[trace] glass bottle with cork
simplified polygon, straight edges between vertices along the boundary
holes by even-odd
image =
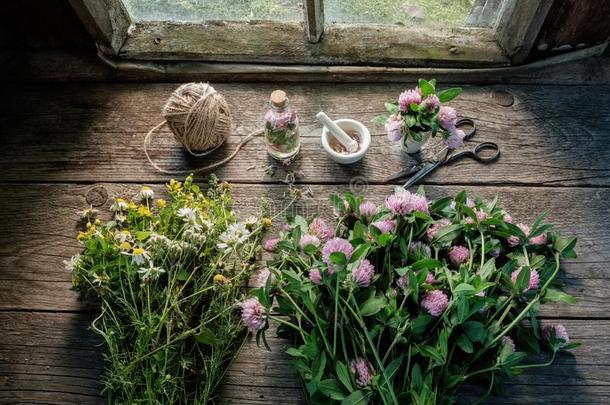
[[[292,158],[299,152],[300,146],[300,141],[298,123],[298,117],[295,110],[290,107],[288,98],[285,92],[281,90],[276,90],[271,93],[270,102],[270,107],[264,116],[265,124],[265,141],[269,155],[278,160],[284,161]]]

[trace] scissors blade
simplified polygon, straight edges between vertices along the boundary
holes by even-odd
[[[421,169],[422,165],[421,164],[417,164],[406,169],[404,169],[393,174],[385,178],[384,181],[386,183],[412,174],[417,172],[417,171]]]
[[[439,166],[442,162],[432,162],[434,163],[429,163],[425,165],[414,175],[403,185],[403,188],[407,189],[408,188],[419,181],[422,178]]]

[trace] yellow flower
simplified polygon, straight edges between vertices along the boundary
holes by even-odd
[[[269,228],[271,227],[273,223],[271,218],[266,217],[262,219],[262,223],[265,228]]]
[[[119,249],[124,250],[126,251],[131,249],[131,244],[129,242],[125,241],[121,243],[120,242]]]
[[[101,226],[101,222],[100,219],[95,219],[94,224],[99,226],[100,224]]]
[[[81,231],[77,234],[76,239],[78,241],[80,241],[86,237],[87,237],[87,233]]]
[[[149,208],[143,205],[141,205],[138,207],[138,211],[137,211],[140,216],[147,217],[151,217],[152,215],[152,213]]]
[[[138,256],[142,255],[145,251],[145,249],[140,247],[133,249],[133,254],[134,256]]]
[[[134,209],[138,208],[138,205],[136,204],[132,201],[131,201],[127,204],[127,208],[130,209]]]
[[[167,203],[164,199],[158,199],[157,202],[157,206],[160,208],[164,208],[166,207]]]
[[[217,283],[226,283],[228,280],[221,274],[217,274],[213,276],[213,281]]]
[[[172,178],[167,186],[170,191],[171,192],[176,193],[182,190],[182,183],[177,181],[173,179]]]

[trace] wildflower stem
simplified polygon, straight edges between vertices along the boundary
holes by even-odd
[[[544,363],[521,365],[513,366],[512,369],[525,369],[534,368],[545,367],[551,365],[554,361],[555,360],[557,351],[555,350],[554,349],[550,360]]]

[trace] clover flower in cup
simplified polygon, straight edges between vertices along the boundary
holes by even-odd
[[[349,260],[353,252],[353,248],[349,241],[343,238],[335,237],[326,242],[323,248],[322,252],[322,256],[323,260],[327,265],[331,265],[330,255],[335,252],[339,252],[344,254],[347,260]]]
[[[242,310],[241,317],[242,321],[248,328],[251,332],[255,333],[260,330],[265,326],[266,320],[265,310],[263,306],[256,297],[252,297],[242,302],[241,306]]]
[[[546,245],[548,241],[547,242],[547,237],[545,233],[544,233],[537,236],[533,237],[530,238],[530,243],[533,245]]]
[[[459,147],[463,145],[465,134],[463,130],[457,128],[453,128],[449,130],[449,132],[450,136],[446,139],[444,141],[448,148],[453,149],[459,148]]]
[[[377,214],[378,210],[376,205],[372,202],[368,201],[365,201],[360,204],[359,209],[360,215],[365,216],[363,217],[371,218],[375,216]]]
[[[359,357],[350,361],[350,370],[354,375],[356,379],[356,384],[359,388],[363,388],[367,386],[371,383],[373,375],[369,364],[363,357]]]
[[[398,286],[404,288],[408,287],[409,283],[409,279],[408,274],[406,274],[404,275],[399,277],[396,282]]]
[[[410,109],[410,105],[415,104],[419,105],[422,101],[421,92],[417,86],[415,89],[403,91],[399,96],[398,102],[401,111],[408,112]]]
[[[320,242],[319,238],[313,235],[309,234],[304,234],[300,239],[299,244],[301,248],[301,249],[305,249],[307,246],[312,245],[316,247],[320,246]]]
[[[272,239],[268,239],[264,242],[263,247],[266,251],[270,252],[274,252],[276,249],[278,242],[279,244],[280,238],[270,238]]]
[[[470,256],[470,252],[468,248],[460,245],[456,245],[451,248],[449,254],[449,259],[455,266],[459,266],[460,264],[464,263],[468,260]]]
[[[397,142],[402,138],[406,124],[403,117],[399,114],[391,114],[388,118],[384,126],[385,132],[386,130],[387,137],[390,142]]]
[[[451,225],[451,221],[450,220],[446,218],[442,218],[431,226],[426,232],[428,239],[428,240],[432,241],[440,229],[446,226]]]
[[[433,273],[429,272],[426,276],[425,281],[426,284],[430,284],[431,285],[435,283],[436,281],[436,279]]]
[[[320,271],[315,267],[309,271],[309,278],[311,282],[317,285],[318,285],[322,283],[322,275]]]
[[[455,109],[451,107],[447,106],[442,106],[438,113],[438,119],[440,124],[444,129],[449,130],[455,128],[457,123],[457,115]]]
[[[530,272],[530,277],[528,286],[525,287],[523,291],[524,292],[538,288],[539,286],[540,281],[538,272],[535,270],[531,269]],[[511,280],[515,285],[519,275],[522,270],[522,267],[519,267],[519,268],[511,273]]]
[[[434,111],[440,105],[440,101],[438,97],[434,94],[432,94],[428,96],[421,102],[420,107],[421,111],[428,111],[426,112]]]
[[[320,218],[316,218],[309,224],[309,232],[317,237],[321,242],[326,242],[334,236],[334,230],[326,224],[326,222]]]
[[[558,343],[557,347],[562,348],[569,344],[570,340],[566,328],[561,324],[544,324],[541,329],[542,335],[546,340],[550,342],[553,337],[557,340],[562,342]]]
[[[444,312],[448,305],[448,297],[443,291],[439,290],[433,290],[426,293],[425,294],[421,302],[421,306],[431,315],[435,317],[439,316]]]
[[[503,221],[508,223],[512,223],[513,221],[513,219],[511,215],[506,212],[503,212]]]
[[[512,352],[514,353],[516,349],[515,343],[514,343],[513,339],[506,335],[501,338],[501,344],[510,347]]]
[[[362,287],[366,287],[370,286],[375,269],[368,259],[363,259],[360,263],[357,268],[352,271],[352,279],[358,286]]]

